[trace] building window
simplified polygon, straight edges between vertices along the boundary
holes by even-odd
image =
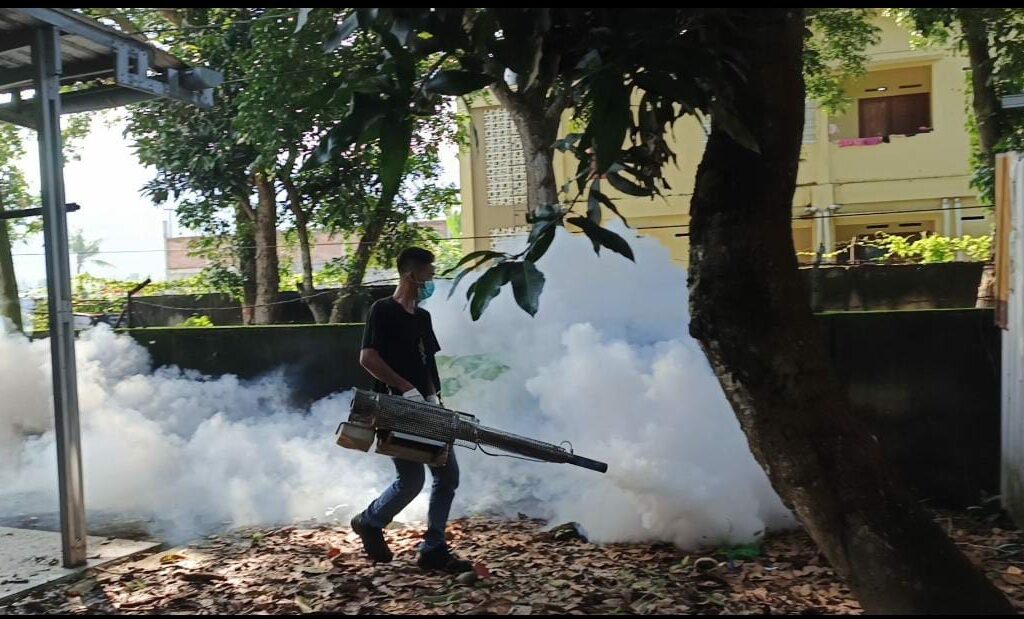
[[[859,99],[859,138],[886,137],[893,135],[914,135],[931,130],[930,93],[912,94]]]
[[[489,206],[513,206],[526,204],[527,187],[525,162],[520,136],[508,112],[500,108],[486,111],[484,115],[484,144],[486,175],[487,201]]]
[[[808,100],[805,104],[805,116],[802,143],[807,144],[816,143],[817,117],[818,106],[816,102]]]

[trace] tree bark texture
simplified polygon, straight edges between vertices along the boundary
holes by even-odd
[[[253,315],[255,324],[274,324],[279,314],[278,296],[279,286],[279,265],[277,249],[277,206],[273,182],[260,173],[254,175],[259,198],[259,202],[255,214],[255,229],[256,301]]]
[[[330,318],[330,303],[326,296],[317,292],[314,285],[308,215],[303,208],[301,196],[294,183],[285,173],[281,176],[288,198],[290,207],[295,218],[295,227],[299,242],[302,265],[302,279],[296,284],[302,299],[310,310],[317,324],[323,324],[328,322]]]
[[[970,61],[972,89],[972,108],[976,119],[981,153],[987,161],[987,165],[994,168],[994,159],[997,146],[1002,137],[1002,113],[1001,104],[993,84],[994,60],[989,53],[989,34],[984,21],[981,16],[975,14],[977,9],[958,9],[961,25]]]
[[[804,18],[802,9],[748,9],[737,15],[740,24],[730,42],[748,63],[745,82],[737,85],[736,115],[759,143],[760,155],[734,142],[716,121],[699,168],[691,208],[689,281],[691,313],[690,333],[701,343],[756,457],[779,495],[794,512],[868,613],[991,613],[1012,611],[1006,599],[961,553],[899,481],[884,460],[877,440],[852,413],[844,388],[837,379],[799,277],[791,229],[792,206],[800,148],[804,109],[801,57]]]

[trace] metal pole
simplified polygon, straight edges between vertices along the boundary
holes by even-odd
[[[52,26],[41,26],[35,33],[32,49],[32,60],[36,69],[35,84],[37,106],[41,188],[43,209],[45,256],[46,261],[51,355],[63,557],[64,566],[70,568],[86,564],[86,531],[81,460],[79,416],[76,376],[74,330],[71,301],[71,284],[63,175],[63,159],[60,120],[59,78],[61,74],[60,39],[58,30]]]

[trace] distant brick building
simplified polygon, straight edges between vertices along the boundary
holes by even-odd
[[[165,233],[166,279],[172,281],[196,275],[205,267],[210,265],[211,261],[204,257],[192,255],[191,242],[202,237],[196,236],[169,236]],[[317,271],[333,260],[344,257],[355,245],[357,238],[344,239],[343,237],[315,231],[311,236],[311,255],[313,270]],[[291,260],[293,273],[302,273],[301,254],[297,242],[290,244],[285,241],[283,233],[278,233],[279,260],[283,263],[287,260]],[[443,238],[449,238],[446,220],[417,221],[420,226],[432,228]]]

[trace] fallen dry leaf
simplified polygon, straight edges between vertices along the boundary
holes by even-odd
[[[474,572],[476,573],[477,577],[483,580],[491,578],[491,574],[487,567],[481,562],[475,562],[474,565]]]
[[[90,586],[83,582],[41,590],[12,603],[0,604],[0,614],[235,614],[286,613],[434,615],[441,614],[556,614],[587,615],[617,613],[683,614],[860,614],[860,607],[808,537],[802,531],[766,532],[759,555],[731,561],[715,548],[678,549],[666,544],[592,544],[581,539],[558,539],[542,533],[547,523],[527,518],[511,521],[474,517],[452,521],[453,548],[473,561],[476,584],[460,585],[454,576],[421,572],[415,565],[416,548],[423,536],[422,526],[394,526],[385,531],[396,558],[391,564],[373,565],[364,558],[358,538],[345,527],[332,528],[317,524],[283,529],[250,527],[221,534],[213,541],[203,539],[203,566],[193,566],[173,550],[157,566],[126,563],[105,570],[101,581]],[[1024,586],[1015,583],[1024,576],[1024,535],[1001,524],[996,535],[991,524],[951,512],[947,515],[965,552],[1007,593],[1019,610],[1024,610]],[[82,595],[68,595],[71,588],[82,588]]]
[[[79,581],[66,589],[66,594],[69,596],[81,596],[87,593],[97,585],[97,580],[94,578],[86,578],[80,581]]]

